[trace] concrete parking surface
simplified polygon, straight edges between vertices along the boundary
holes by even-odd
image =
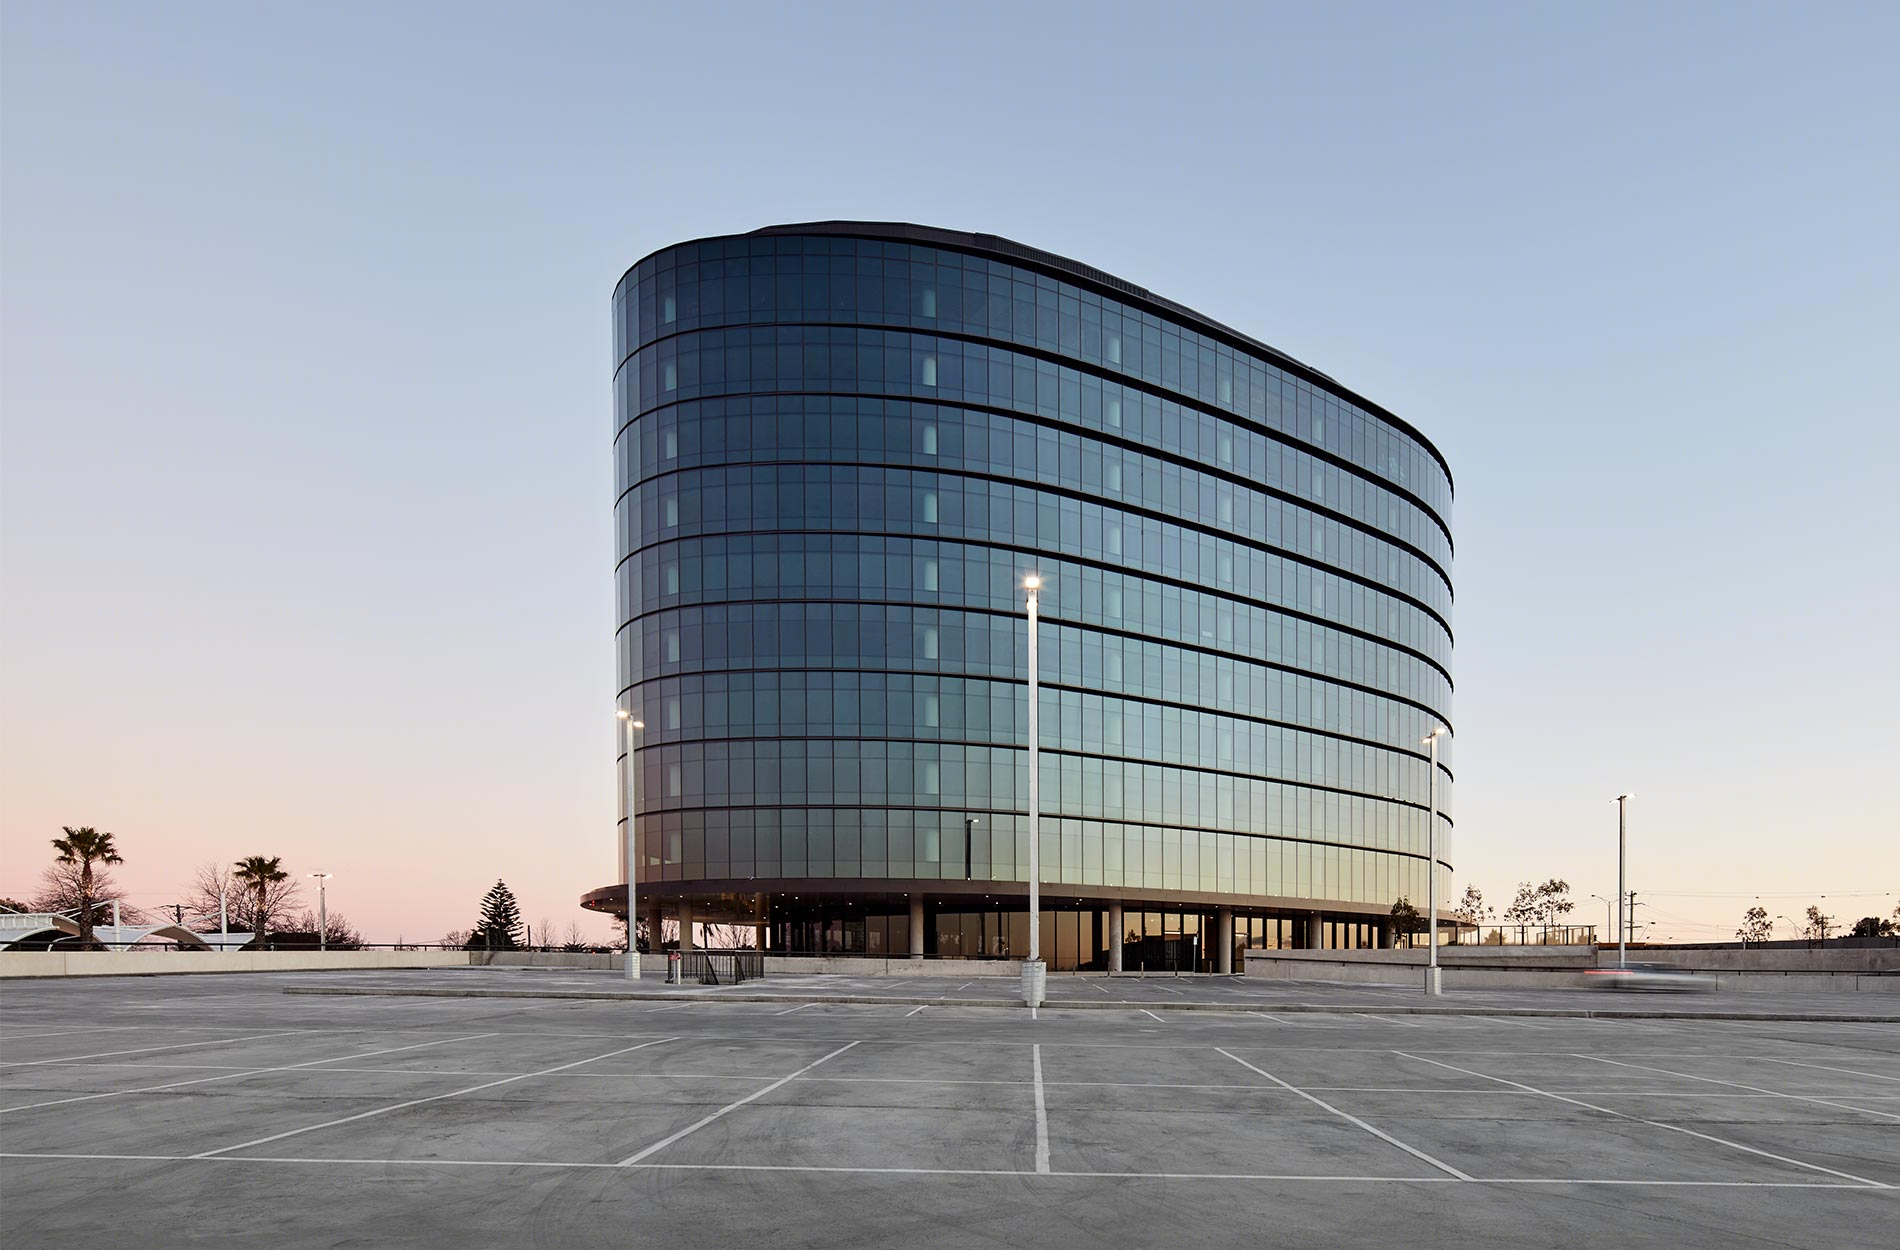
[[[661,1000],[301,995],[285,989],[599,988],[611,975],[477,969],[454,972],[242,975],[0,983],[0,1233],[8,1245],[532,1246],[769,1244],[775,1246],[1459,1245],[1892,1246],[1900,1237],[1900,1027],[1889,1021],[1517,1016],[1546,994],[1447,995],[1466,1015],[1405,1014],[1425,999],[1410,991],[1234,982],[1051,984],[1051,995],[1141,993],[1139,1002],[1080,1010],[894,1001],[1008,994],[1007,983],[849,986],[893,1001],[824,1002],[836,979],[770,982],[783,1001],[730,1001],[692,986]],[[1865,996],[1821,995],[1834,1011],[1861,1011]],[[1718,995],[1661,1006],[1727,1007]],[[1737,996],[1772,1015],[1774,995]]]

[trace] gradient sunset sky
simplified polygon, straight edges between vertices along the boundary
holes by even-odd
[[[1891,915],[1900,886],[1900,660],[1896,660],[1900,154],[1900,8],[1893,5],[858,5],[64,4],[0,7],[0,895],[29,896],[62,824],[113,830],[134,902],[171,903],[198,865],[260,853],[333,874],[329,901],[375,941],[430,939],[472,923],[483,891],[505,878],[533,923],[608,932],[576,899],[615,879],[609,297],[618,275],[650,250],[691,237],[827,218],[904,220],[997,234],[1083,260],[1264,339],[1406,417],[1444,450],[1456,476],[1456,877],[1506,904],[1517,880],[1567,877],[1581,923],[1600,923],[1615,882],[1615,794],[1633,791],[1630,876],[1661,936],[1726,938],[1757,894],[1771,914]]]

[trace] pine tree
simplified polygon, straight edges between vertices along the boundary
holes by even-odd
[[[480,917],[470,937],[470,945],[496,949],[518,949],[522,940],[522,923],[517,900],[503,881],[498,880],[483,898]]]

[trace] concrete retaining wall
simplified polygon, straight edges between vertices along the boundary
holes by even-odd
[[[1248,976],[1264,980],[1301,980],[1409,986],[1422,984],[1426,952],[1401,949],[1320,951],[1248,950],[1245,964]],[[1529,952],[1565,952],[1544,957],[1545,967],[1522,967],[1523,958],[1501,961],[1476,953],[1478,948],[1440,950],[1443,983],[1449,988],[1580,988],[1592,985],[1587,969],[1616,964],[1614,949],[1599,960],[1593,948],[1530,948],[1520,948]],[[1850,969],[1793,969],[1782,971],[1712,967],[1696,961],[1651,959],[1657,952],[1644,950],[1640,962],[1668,962],[1712,973],[1725,991],[1900,993],[1900,976],[1869,975]],[[1847,956],[1846,963],[1858,962],[1853,957],[1886,953],[1874,951],[1816,952],[1817,956]],[[1705,957],[1709,951],[1682,952]]]
[[[1020,977],[1021,962],[1010,960],[912,960],[904,956],[767,956],[765,963],[766,976],[824,974],[861,977],[895,976],[903,978],[952,977],[959,981],[993,977]],[[591,954],[556,952],[473,952],[470,961],[484,966],[550,968],[622,969],[624,956],[617,954]],[[665,976],[668,955],[647,953],[641,956],[642,976]]]
[[[358,970],[455,967],[469,966],[470,953],[462,951],[423,950],[419,951],[286,951],[264,952],[150,951],[0,952],[0,978],[335,970]]]
[[[1630,960],[1719,972],[1799,973],[1900,972],[1900,947],[1836,948],[1807,948],[1793,947],[1741,949],[1737,948],[1642,948],[1629,950]],[[1615,963],[1615,946],[1604,950],[1605,966]]]
[[[1317,981],[1422,987],[1425,963],[1424,952],[1402,951],[1248,951],[1245,965],[1248,977],[1264,980]],[[1486,965],[1444,959],[1441,952],[1442,981],[1447,988],[1581,988],[1586,982],[1587,963],[1547,969]],[[1380,955],[1400,958],[1366,958]],[[1330,956],[1347,956],[1356,958],[1326,958]]]

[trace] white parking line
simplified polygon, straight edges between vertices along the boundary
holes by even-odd
[[[117,1051],[30,1061],[18,1061],[0,1063],[0,1067],[14,1067],[66,1063],[89,1059],[114,1057],[119,1055],[149,1053],[186,1048],[196,1046],[213,1045],[291,1036],[320,1032],[360,1032],[364,1030],[280,1030],[267,1033],[196,1041],[169,1045],[138,1048]]]
[[[0,1035],[0,1045],[22,1040],[96,1033],[108,1031],[123,1031],[144,1028],[149,1026],[147,1025],[97,1026],[92,1028],[63,1030],[47,1032]],[[214,1029],[207,1029],[203,1031],[217,1031]],[[175,1029],[173,1031],[190,1031]]]
[[[1050,1152],[1040,1044],[1032,1046],[1032,1058],[1036,1128],[1035,1164],[1037,1173],[1046,1174],[1050,1173]]]
[[[1759,1057],[1740,1056],[1740,1058],[1757,1058],[1767,1062],[1853,1075],[1889,1082],[1900,1082],[1900,1078],[1850,1069],[1794,1061],[1763,1056]]]
[[[1499,1022],[1526,1028],[1547,1031],[1554,1026],[1528,1023],[1522,1020],[1504,1016],[1486,1016],[1481,1018],[1488,1022]]]
[[[537,1071],[494,1080],[446,1093],[407,1101],[196,1154],[192,1158],[211,1158],[279,1140],[412,1107],[459,1096],[539,1076],[547,1075],[677,1039],[661,1038]]]
[[[1416,1023],[1362,1012],[1363,1013],[1355,1013],[1363,1018],[1414,1028],[1423,1027]]]
[[[1646,1065],[1635,1064],[1596,1056],[1577,1055],[1596,1062],[1679,1077],[1750,1091],[1754,1093],[1833,1107],[1893,1121],[1900,1122],[1900,1116],[1892,1113],[1864,1108],[1820,1097],[1798,1095],[1737,1082],[1727,1081]]]
[[[806,1009],[815,1005],[814,1003],[804,1003],[787,1010],[773,1013],[774,1015],[781,1016],[788,1015]]]
[[[918,1014],[925,1010],[926,1005],[920,1005],[907,1012],[905,1018],[909,1018]]]
[[[1430,1165],[1462,1181],[1473,1180],[1469,1175],[1401,1141],[1360,1119],[1288,1083],[1226,1050],[1216,1047],[1217,1052],[1271,1081],[1282,1088],[1298,1095]]]
[[[0,1114],[132,1094],[154,1092],[209,1083],[233,1080],[256,1075],[310,1068],[316,1065],[426,1048],[462,1041],[494,1036],[488,1033],[369,1051],[281,1066],[243,1069],[218,1075],[143,1087],[96,1093],[0,1108]],[[141,1065],[109,1065],[115,1067]]]
[[[1684,1127],[1628,1114],[1507,1079],[1406,1053],[1395,1051],[1399,1055],[1468,1075],[1494,1081],[1607,1115],[1687,1135],[1802,1168],[1859,1182],[1863,1185],[1883,1189],[1894,1188],[1888,1184],[1770,1152]]]
[[[1144,1009],[1139,1009],[1142,1014],[1148,1015],[1153,1019],[1161,1023],[1167,1023],[1163,1019],[1150,1010]]]
[[[138,1154],[0,1152],[0,1158],[39,1160],[206,1163],[228,1165],[298,1165],[320,1167],[442,1167],[600,1170],[620,1168],[620,1164],[576,1161],[264,1156],[205,1156]],[[1135,1181],[1254,1181],[1361,1185],[1370,1183],[1434,1185],[1460,1183],[1452,1176],[1180,1172],[1049,1172],[1051,1179]],[[803,1173],[863,1175],[1032,1177],[1039,1174],[1020,1169],[1000,1169],[720,1163],[640,1163],[627,1166],[634,1170]],[[1742,1189],[1857,1190],[1865,1186],[1809,1181],[1746,1181],[1591,1178],[1506,1178],[1472,1180],[1472,1184],[1491,1186],[1567,1186]]]
[[[781,1078],[745,1097],[727,1105],[686,1127],[620,1161],[618,1165],[624,1167],[637,1164],[662,1149],[688,1136],[731,1112],[768,1094],[860,1043],[855,1040],[792,1073]]]

